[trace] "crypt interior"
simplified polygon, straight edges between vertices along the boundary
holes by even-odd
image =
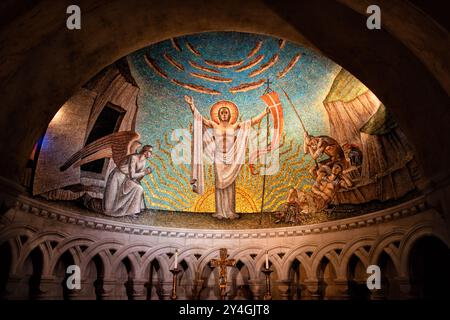
[[[0,299],[73,300],[167,300],[173,298],[173,267],[177,266],[177,299],[208,300],[257,300],[267,298],[265,269],[270,269],[271,298],[277,300],[348,300],[449,299],[450,278],[450,159],[449,48],[448,22],[440,2],[387,0],[251,1],[80,1],[82,29],[67,30],[65,12],[71,1],[27,2],[3,1],[0,5],[0,88],[2,95],[0,157]],[[194,153],[198,119],[204,123],[214,120],[211,104],[230,102],[233,121],[255,128],[254,140],[262,141],[268,155],[276,148],[279,166],[273,175],[261,175],[262,167],[244,163],[233,181],[230,199],[240,219],[214,215],[221,197],[217,167],[205,165],[204,192],[192,192],[198,181],[192,179]],[[120,182],[121,161],[142,155],[130,150],[139,139],[140,145],[152,145],[152,156],[143,160],[152,169],[129,191],[139,193],[128,197],[123,210],[108,209],[109,190]],[[373,3],[381,6],[382,29],[368,30],[366,8]],[[332,181],[333,197],[317,200],[313,194],[321,174]],[[304,147],[313,136],[342,153],[324,150],[318,159]],[[366,284],[368,266],[380,266],[382,288],[369,290]],[[234,261],[226,270],[225,297],[218,284],[222,275],[217,261],[222,248],[228,249],[224,257]],[[69,265],[79,265],[82,285],[76,290],[66,286]],[[174,159],[175,144],[188,142],[186,151],[190,159],[178,163]],[[305,199],[291,201],[292,189]],[[193,97],[197,111],[191,110],[187,96]],[[146,209],[138,214],[130,214],[135,206]],[[339,161],[341,173],[333,173]],[[184,127],[179,137],[173,133]]]

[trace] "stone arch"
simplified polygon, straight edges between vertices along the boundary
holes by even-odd
[[[282,272],[283,277],[287,277],[287,273],[288,273],[291,266],[295,259],[299,260],[299,262],[303,264],[309,279],[313,278],[312,259],[314,253],[317,249],[317,244],[307,244],[301,246],[292,248],[285,256],[285,261],[283,267],[283,274]],[[312,252],[311,258],[306,255],[306,252]]]
[[[318,273],[320,264],[324,256],[328,257],[327,258],[332,264],[335,271],[337,273],[339,269],[339,257],[335,251],[336,249],[341,250],[345,247],[345,242],[341,241],[336,241],[325,245],[320,248],[311,256],[312,262],[311,271],[314,278],[310,280],[314,280]]]
[[[199,269],[199,283],[202,285],[198,288],[199,292],[198,295],[199,299],[205,299],[209,300],[211,299],[215,300],[220,298],[220,292],[217,287],[218,279],[219,279],[218,268],[213,268],[208,264],[204,264],[203,268]],[[227,270],[227,277],[229,280],[230,271],[231,270]]]
[[[408,262],[408,258],[410,255],[411,250],[416,242],[425,236],[434,236],[445,244],[450,248],[450,243],[446,237],[439,233],[434,230],[433,227],[427,224],[419,224],[407,232],[402,240],[400,247],[400,274],[406,276],[404,277],[409,277]]]
[[[133,243],[123,247],[113,255],[112,271],[114,270],[117,264],[121,262],[125,257],[134,257],[130,261],[132,262],[133,272],[132,271],[133,276],[137,277],[141,275],[141,274],[145,268],[145,263],[144,265],[142,257],[137,253],[144,250],[146,253],[152,249],[148,244],[142,243]]]
[[[54,241],[58,243],[67,237],[65,233],[54,231],[45,231],[34,234],[33,238],[29,239],[22,248],[19,258],[15,267],[14,271],[21,269],[22,265],[29,254],[35,247],[40,247],[44,255],[43,268],[43,274],[49,274],[49,267],[51,263],[51,253],[53,249],[49,244],[49,242]]]
[[[219,258],[219,249],[213,248],[205,251],[202,256],[199,260],[198,267],[198,280],[201,285],[201,288],[199,288],[199,296],[208,299],[217,299],[221,296],[215,284],[218,279],[218,268],[211,268],[209,265],[211,259]],[[232,258],[236,259],[236,255],[241,255],[243,254],[242,250],[238,250],[237,252],[231,251],[228,258]],[[232,268],[227,268],[227,278],[230,279],[231,273]],[[214,278],[214,285],[208,286],[209,282]],[[257,250],[256,248],[252,248],[251,251]]]
[[[20,274],[21,280],[17,288],[19,292],[16,292],[15,295],[27,299],[35,299],[39,298],[41,292],[40,288],[41,284],[41,278],[43,273],[45,260],[45,254],[47,254],[42,251],[45,250],[42,245],[38,245],[31,250],[22,264],[19,272],[14,272],[14,274]]]
[[[144,270],[146,270],[146,274],[141,277],[146,277],[147,283],[146,282],[147,295],[147,299],[151,300],[155,298],[162,300],[164,299],[164,294],[162,284],[165,280],[163,272],[164,271],[160,264],[158,259],[154,258],[147,264]]]
[[[195,258],[190,255],[184,254],[185,255],[180,255],[179,259],[180,263],[183,261],[185,262],[189,270],[192,271],[192,275],[193,279],[195,279],[197,271],[197,262]]]
[[[55,257],[56,257],[70,248],[80,246],[85,246],[88,248],[94,243],[99,240],[97,240],[97,238],[91,236],[83,235],[82,237],[78,236],[71,236],[65,239],[58,244],[55,248],[55,254],[54,252]]]
[[[287,293],[289,299],[299,300],[308,294],[305,290],[304,283],[307,279],[312,277],[308,272],[310,272],[310,265],[306,266],[302,261],[309,261],[308,257],[304,253],[300,253],[293,259],[288,260],[291,261],[289,265],[288,275],[281,279],[287,279],[289,284],[289,289]]]
[[[65,239],[59,243],[54,249],[53,258],[49,266],[49,273],[52,274],[56,263],[59,259],[59,257],[69,250],[74,257],[75,264],[81,267],[83,266],[83,262],[85,258],[83,252],[78,248],[81,246],[85,246],[89,248],[89,246],[96,242],[96,238],[89,236],[84,236],[81,238],[78,236],[72,236]]]
[[[114,299],[123,300],[132,299],[132,294],[131,289],[129,285],[130,281],[133,277],[136,268],[135,265],[136,262],[134,256],[130,254],[122,257],[122,259],[117,259],[113,262],[111,278],[115,280],[114,295]]]
[[[408,282],[410,286],[405,289],[405,294],[418,299],[446,299],[450,297],[448,290],[450,283],[450,249],[447,244],[434,234],[428,234],[422,233],[422,235],[417,237],[409,249],[407,258],[408,262]]]
[[[399,292],[399,285],[396,280],[398,277],[398,270],[394,260],[395,258],[384,249],[378,256],[377,260],[374,264],[380,266],[381,276],[381,290],[376,290],[372,293],[376,298],[389,299],[394,299],[398,298]]]
[[[255,262],[250,256],[246,255],[240,255],[235,258],[237,262],[238,261],[241,261],[245,266],[247,268],[250,279],[256,279],[257,277],[257,270],[255,266]]]
[[[190,256],[185,256],[179,259],[178,268],[181,272],[178,275],[178,288],[177,293],[178,299],[195,299],[196,292],[196,271],[193,267],[194,264]]]
[[[283,264],[285,256],[283,256],[283,259],[278,256],[278,251],[281,250],[285,251],[285,255],[289,251],[289,247],[288,247],[280,245],[272,247],[271,247],[267,249],[260,252],[255,258],[255,269],[257,273],[261,271],[263,269],[265,262],[265,255],[266,251],[268,252],[269,256],[269,262],[271,262],[278,276],[282,275],[283,268]]]
[[[255,280],[259,276],[257,271],[256,262],[258,257],[261,253],[261,249],[260,247],[252,246],[254,247],[249,247],[242,249],[237,250],[233,252],[229,257],[237,260],[241,260],[247,267],[249,271],[250,277]],[[251,258],[253,257],[249,256],[254,254],[256,254],[255,258]]]
[[[130,270],[127,270],[130,277],[134,277],[139,274],[140,270],[140,265],[139,261],[135,255],[133,253],[135,252],[129,252],[124,251],[122,254],[118,256],[114,255],[113,258],[111,268],[112,274],[116,275],[117,271],[116,272],[117,268],[119,268],[121,264],[124,264],[124,260],[128,258],[130,265],[129,264]]]
[[[213,248],[214,249],[210,249],[205,252],[200,259],[199,262],[198,268],[199,274],[202,274],[204,270],[209,263],[211,259],[217,258],[219,255],[219,249]]]
[[[68,288],[66,282],[69,276],[66,272],[69,265],[80,265],[79,256],[74,247],[71,247],[66,250],[56,257],[52,259],[50,265],[52,265],[54,269],[49,269],[48,275],[52,277],[51,289],[48,294],[51,292],[52,298],[61,299],[67,300],[72,299],[72,296],[75,291]]]
[[[0,233],[0,244],[10,239],[10,238],[14,238],[22,236],[27,236],[27,241],[31,239],[38,231],[36,228],[29,226],[17,225],[15,226],[8,226],[7,230],[2,230],[2,233]]]
[[[328,257],[332,257],[332,252],[327,252],[321,256],[317,266],[316,275],[315,275],[318,282],[318,289],[317,294],[320,299],[326,299],[335,295],[336,295],[335,287],[335,283],[337,272],[336,264]]]
[[[368,274],[366,273],[367,269],[367,256],[365,260],[361,258],[361,255],[358,255],[358,252],[361,247],[360,247],[352,253],[352,254],[341,267],[345,264],[346,277],[344,278],[348,280],[348,294],[351,299],[362,300],[367,300],[370,295],[370,291],[368,290],[366,281],[367,281]]]
[[[0,245],[4,244],[5,242],[9,243],[11,250],[12,257],[11,258],[11,262],[10,271],[12,272],[14,268],[18,263],[19,258],[21,254],[23,246],[38,232],[36,228],[29,226],[9,226],[6,231],[2,232],[0,235]],[[26,242],[22,241],[22,237],[26,237]]]
[[[84,253],[82,262],[81,266],[81,270],[85,270],[86,267],[93,257],[99,254],[103,262],[105,268],[104,273],[105,271],[105,277],[110,277],[112,273],[113,256],[109,250],[114,250],[117,252],[123,246],[122,242],[114,239],[107,239],[100,242],[96,242],[87,248]]]
[[[190,247],[186,248],[183,248],[179,253],[179,260],[185,260],[189,267],[194,273],[193,275],[195,280],[198,278],[199,269],[200,261],[193,255],[200,254],[202,258],[204,253],[203,253],[205,249],[198,247]]]
[[[92,300],[97,299],[104,299],[104,295],[105,289],[104,285],[105,269],[105,261],[110,261],[106,256],[105,252],[99,252],[97,255],[93,256],[81,271],[82,273],[82,299]]]
[[[153,260],[156,259],[162,268],[162,272],[164,279],[171,279],[170,266],[171,260],[174,259],[173,255],[170,260],[166,253],[174,253],[174,246],[169,244],[159,245],[155,246],[150,249],[142,256],[141,263],[141,270],[146,270]]]
[[[340,267],[337,273],[344,278],[347,270],[348,263],[352,255],[356,255],[366,267],[369,265],[369,255],[375,242],[376,238],[371,236],[365,236],[353,240],[347,244],[343,249],[340,260]],[[362,248],[366,246],[370,246],[369,253],[364,249]],[[360,249],[363,249],[362,253]]]
[[[270,275],[270,280],[274,285],[271,286],[272,291],[272,295],[273,299],[281,299],[282,294],[284,294],[283,288],[275,284],[286,279],[281,278],[283,270],[283,259],[279,257],[278,253],[280,249],[282,249],[287,252],[289,250],[284,246],[276,246],[270,248],[267,250],[269,255],[268,259],[269,261],[269,268],[273,271]],[[265,276],[262,271],[265,267],[265,260],[266,262],[265,254],[265,250],[255,257],[255,266],[256,274],[260,280],[264,280]]]
[[[391,243],[397,242],[401,242],[404,235],[404,231],[399,231],[394,231],[381,235],[373,245],[370,253],[369,254],[369,258],[370,264],[376,265],[380,255],[382,252],[386,251]],[[400,265],[399,256],[395,255],[388,249],[386,253],[391,257],[398,274],[400,271]]]
[[[15,238],[11,238],[7,241],[5,241],[2,243],[0,243],[0,246],[8,244],[10,249],[11,258],[10,262],[9,271],[11,273],[13,269],[13,266],[16,266],[18,262],[19,256],[20,258],[21,248],[21,243],[20,236],[16,236]]]
[[[240,258],[236,258],[236,263],[234,268],[230,268],[229,277],[228,282],[231,282],[229,290],[231,294],[229,295],[230,299],[241,299],[244,297],[248,298],[252,296],[250,288],[250,283],[254,278],[250,270],[252,262],[251,257],[250,259],[246,256],[241,256]]]

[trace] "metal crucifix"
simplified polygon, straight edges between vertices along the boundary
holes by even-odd
[[[218,259],[211,259],[210,263],[212,267],[219,267],[219,286],[221,294],[221,300],[225,300],[227,283],[227,267],[234,267],[236,263],[235,259],[227,259],[227,249],[225,248],[221,248],[220,251],[220,258]]]

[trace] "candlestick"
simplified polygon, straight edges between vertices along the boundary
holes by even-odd
[[[264,295],[264,300],[272,300],[271,292],[270,281],[270,275],[273,271],[267,268],[261,271],[265,274],[266,286],[266,291]]]
[[[178,248],[175,252],[175,264],[174,269],[177,269],[178,265]]]
[[[173,274],[172,291],[171,298],[172,300],[176,300],[177,298],[177,291],[176,293],[177,287],[177,274],[182,270],[179,270],[176,268],[169,271]]]
[[[268,269],[269,269],[269,264],[268,255],[268,251],[266,251],[265,260],[265,268]]]

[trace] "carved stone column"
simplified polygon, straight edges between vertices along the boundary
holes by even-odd
[[[180,283],[177,289],[177,300],[187,300],[191,299],[192,292],[193,288],[193,285],[183,284]]]
[[[4,297],[5,298],[9,300],[14,300],[18,299],[20,300],[25,299],[29,299],[29,279],[30,278],[19,275],[17,275],[13,274],[15,275],[10,275],[7,281]]]
[[[37,296],[36,299],[41,300],[55,300],[62,299],[63,297],[63,287],[62,280],[63,279],[52,276],[42,276],[40,280],[40,287],[39,285],[40,292]]]
[[[249,281],[249,287],[252,293],[254,301],[255,300],[262,300],[263,292],[263,284],[262,280],[258,279],[252,279],[250,280]]]
[[[385,293],[383,289],[372,289],[374,290],[370,290],[370,300],[385,300],[386,298]]]
[[[203,287],[204,280],[202,279],[196,279],[193,281],[192,294],[192,299],[194,300],[198,300],[199,298],[200,293]]]
[[[348,280],[346,279],[336,279],[333,286],[334,292],[333,296],[329,297],[331,299],[345,300],[349,300],[350,298],[348,284]]]
[[[398,288],[398,292],[399,294],[398,299],[414,299],[414,297],[412,291],[412,287],[409,278],[405,277],[396,277],[395,279],[394,277],[394,282]]]
[[[230,300],[234,297],[236,289],[236,288],[233,287],[233,282],[228,279],[226,286],[225,296],[225,300]]]
[[[80,286],[82,287],[78,290],[72,290],[69,295],[69,299],[72,300],[96,300],[96,295],[95,288],[93,284],[94,279],[81,279]]]
[[[276,287],[277,286],[281,301],[282,300],[289,300],[289,299],[291,295],[290,289],[291,285],[291,281],[289,280],[276,280],[275,283]]]
[[[161,281],[160,284],[160,299],[165,300],[169,300],[171,299],[172,291],[172,280],[168,281]]]
[[[302,283],[304,290],[301,291],[306,291],[305,298],[308,299],[313,300],[317,300],[320,298],[319,285],[319,281],[317,280],[306,280]]]
[[[102,287],[100,295],[100,298],[103,300],[112,300],[116,299],[116,295],[115,291],[116,287],[117,284],[115,279],[103,279],[102,282]]]
[[[132,300],[146,300],[147,296],[146,292],[146,288],[145,286],[147,282],[147,280],[143,279],[133,279],[128,282],[128,286]]]

